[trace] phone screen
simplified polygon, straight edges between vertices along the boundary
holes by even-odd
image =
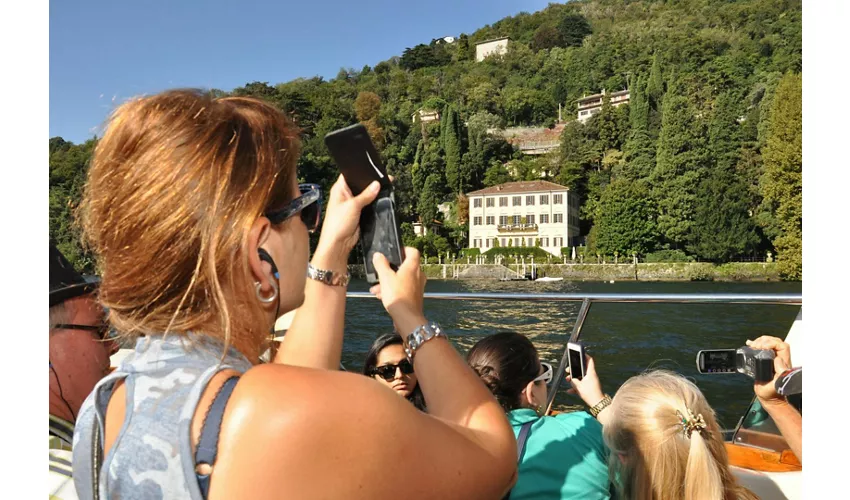
[[[708,350],[700,351],[700,359],[699,368],[701,373],[729,373],[736,372],[736,350],[732,349],[725,349],[721,350]]]
[[[581,350],[570,345],[569,350],[569,358],[570,374],[573,379],[582,380],[584,373],[584,362]]]

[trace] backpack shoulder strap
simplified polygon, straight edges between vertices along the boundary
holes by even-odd
[[[205,473],[200,473],[197,466],[204,464],[212,466],[216,460],[221,426],[226,405],[238,381],[239,376],[232,376],[223,383],[215,397],[205,418],[196,450],[195,456],[196,474],[201,492],[204,499],[208,498],[211,471],[211,467],[205,469]]]
[[[518,464],[522,462],[522,459],[524,455],[527,440],[530,434],[532,425],[538,420],[536,419],[531,421],[524,423],[521,428],[519,434],[517,438],[517,444]],[[511,491],[509,491],[502,500],[509,500],[511,495]]]

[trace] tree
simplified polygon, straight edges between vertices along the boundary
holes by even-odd
[[[557,27],[561,38],[561,45],[565,47],[574,47],[581,46],[583,40],[586,36],[591,34],[592,30],[587,20],[581,14],[568,14],[562,18]]]
[[[533,50],[537,51],[547,49],[549,49],[563,45],[561,34],[556,26],[550,24],[546,24],[541,26],[535,31],[530,45]]]
[[[779,83],[770,113],[770,124],[763,153],[764,165],[764,174],[761,181],[761,190],[763,198],[762,208],[766,215],[761,222],[773,237],[772,242],[777,251],[777,261],[780,272],[786,279],[802,280],[802,89],[802,75],[789,73],[785,75]]]
[[[688,252],[697,256],[701,259],[716,262],[725,262],[751,253],[759,242],[759,237],[755,230],[754,220],[749,216],[746,198],[748,193],[745,185],[736,178],[734,170],[714,167],[707,177],[701,180],[696,190],[696,203],[694,211],[694,220],[691,226],[686,248]]]
[[[49,238],[57,243],[57,247],[75,268],[85,273],[94,274],[94,257],[82,246],[80,228],[75,217],[76,210],[82,197],[88,169],[97,140],[93,139],[78,145],[66,141],[60,137],[54,137],[49,140],[50,151],[49,162]]]
[[[648,118],[648,125],[650,133],[653,137],[657,137],[661,125],[663,108],[662,110],[664,91],[664,83],[660,64],[660,60],[656,52],[652,58],[652,64],[646,86],[646,97],[649,109]]]
[[[446,194],[445,181],[439,174],[434,173],[429,175],[426,180],[418,201],[417,208],[422,223],[426,225],[437,219],[438,213],[437,207],[443,200]]]
[[[458,115],[453,106],[449,105],[446,109],[441,123],[442,127],[441,134],[441,143],[445,152],[446,171],[445,172],[446,180],[449,187],[454,193],[459,194],[464,192],[465,188],[469,186],[471,180],[461,166],[462,153],[461,132],[462,124],[459,119]]]
[[[354,104],[355,112],[358,121],[363,122],[377,118],[381,108],[381,100],[379,96],[373,92],[366,91],[358,93]]]
[[[489,187],[509,182],[512,180],[510,175],[504,165],[500,163],[493,163],[487,170],[484,177],[484,186]]]
[[[654,250],[657,241],[656,210],[648,189],[644,184],[636,184],[625,179],[616,179],[607,188],[599,201],[598,214],[594,221],[596,247],[603,254],[612,255],[616,252],[623,255],[638,254],[645,254]]]
[[[658,228],[665,241],[673,247],[678,248],[685,244],[693,222],[696,197],[695,190],[705,173],[708,156],[702,124],[686,97],[668,93],[664,100],[662,126],[659,139],[655,166],[650,177],[653,187],[652,192],[658,206]]]

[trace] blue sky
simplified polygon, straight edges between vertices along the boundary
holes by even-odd
[[[103,122],[114,106],[129,97],[175,87],[198,87],[228,90],[252,81],[266,81],[271,84],[317,75],[332,79],[341,67],[361,68],[402,53],[403,49],[442,36],[470,33],[505,16],[540,10],[550,2],[545,0],[463,0],[396,1],[384,0],[363,2],[335,0],[290,2],[221,0],[150,0],[143,2],[84,0],[76,2],[50,1],[50,136],[60,136],[77,143],[100,133]]]

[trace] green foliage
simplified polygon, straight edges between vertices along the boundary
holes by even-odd
[[[451,246],[446,238],[430,231],[425,237],[418,237],[414,239],[411,246],[419,250],[421,255],[427,255],[436,259],[438,255],[445,257],[446,253],[451,251]]]
[[[737,120],[739,113],[731,93],[723,93],[716,100],[713,115],[708,127],[711,168],[696,188],[696,205],[694,211],[694,222],[690,229],[687,249],[701,259],[716,262],[722,262],[750,254],[760,242],[755,223],[749,212],[751,197],[746,185],[735,169],[738,163],[741,144],[741,128]]]
[[[658,251],[647,253],[642,260],[647,263],[658,263],[681,262],[692,262],[694,261],[693,257],[688,256],[683,250],[660,250]]]
[[[703,122],[687,97],[667,93],[664,100],[662,127],[659,139],[655,166],[650,177],[654,197],[658,207],[658,229],[664,240],[675,248],[685,244],[692,227],[696,205],[696,187],[705,175],[709,154],[706,144]]]
[[[598,211],[599,215],[595,218],[596,240],[596,247],[603,254],[612,255],[616,252],[622,255],[643,254],[654,249],[657,239],[657,232],[655,220],[656,214],[655,206],[645,186],[625,180],[615,180],[605,191],[600,200]]]
[[[92,139],[78,146],[65,141],[60,137],[53,137],[49,141],[49,237],[56,243],[57,247],[76,269],[87,274],[93,274],[95,270],[95,263],[92,255],[86,251],[81,243],[80,228],[75,217],[76,211],[82,196],[89,164],[97,141]]]
[[[772,241],[777,253],[777,262],[780,274],[787,279],[802,280],[802,111],[802,77],[798,74],[787,74],[782,79],[777,88],[770,114],[770,124],[763,154],[764,160],[764,174],[761,180],[762,206],[765,215],[762,219],[762,223],[769,234],[773,235]]]
[[[442,120],[441,141],[445,154],[446,168],[445,174],[447,183],[451,191],[457,194],[462,194],[470,187],[472,179],[470,169],[466,169],[462,168],[461,161],[463,153],[461,140],[462,126],[457,112],[453,106],[448,106],[445,112]]]
[[[462,248],[459,252],[459,256],[462,257],[474,257],[480,254],[481,253],[479,248]]]
[[[582,16],[578,14],[568,14],[562,18],[558,25],[557,30],[560,35],[560,45],[567,47],[572,47],[581,46],[583,40],[586,36],[591,34],[592,30],[587,20]]]
[[[547,260],[551,254],[541,248],[533,246],[522,246],[516,247],[512,246],[502,247],[493,247],[482,254],[492,259],[494,256],[500,255],[506,257],[511,257],[515,256],[524,257],[528,259],[533,256],[536,261],[542,261]],[[511,237],[508,241],[512,241]]]

